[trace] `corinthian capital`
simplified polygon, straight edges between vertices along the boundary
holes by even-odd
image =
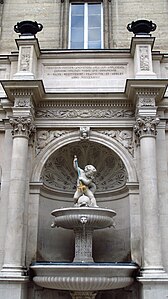
[[[34,125],[31,117],[24,117],[18,116],[20,117],[11,117],[9,120],[9,121],[12,126],[13,127],[12,132],[13,137],[22,137],[29,138],[32,133],[35,132],[35,127]]]
[[[143,117],[137,116],[136,122],[134,126],[134,129],[135,133],[139,138],[147,135],[154,136],[156,136],[157,132],[156,127],[159,123],[160,121],[158,117],[153,117],[149,116]]]

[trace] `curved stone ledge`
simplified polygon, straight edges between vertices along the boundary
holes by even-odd
[[[52,263],[47,265],[40,265],[36,264],[30,267],[35,275],[33,281],[38,285],[46,288],[75,291],[93,291],[115,289],[122,288],[127,286],[134,282],[134,273],[138,267],[133,264],[122,264],[118,265],[114,264],[104,264],[106,265],[98,264],[89,264],[83,265],[81,264],[77,265],[59,264],[57,265]]]
[[[72,229],[83,226],[82,219],[85,216],[86,220],[85,226],[94,229],[100,229],[108,227],[113,226],[114,223],[113,218],[116,214],[116,212],[112,210],[108,209],[98,208],[84,207],[80,207],[80,209],[77,207],[73,207],[75,208],[71,208],[57,209],[51,212],[51,213],[54,217],[55,215],[54,226],[65,228],[68,229]]]

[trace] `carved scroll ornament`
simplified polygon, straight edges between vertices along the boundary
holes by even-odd
[[[18,116],[20,117],[10,117],[9,121],[12,127],[13,127],[12,132],[12,136],[15,137],[23,137],[28,138],[32,135],[31,134],[35,132],[35,127],[34,125],[31,117],[24,117]]]

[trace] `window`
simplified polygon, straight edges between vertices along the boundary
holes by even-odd
[[[86,3],[71,3],[70,5],[69,28],[69,48],[72,49],[98,49],[103,48],[103,20],[102,3],[88,3],[84,2]]]

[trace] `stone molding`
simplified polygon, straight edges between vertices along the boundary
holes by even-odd
[[[32,135],[31,134],[35,132],[35,127],[33,123],[33,121],[31,117],[23,117],[19,116],[17,117],[10,117],[9,121],[12,127],[13,127],[12,132],[12,134],[13,138],[17,137],[21,137],[28,138]]]
[[[137,116],[136,122],[134,126],[134,131],[137,137],[140,138],[146,136],[151,136],[155,137],[157,133],[157,132],[156,128],[160,121],[158,117],[153,117],[149,116],[143,117]]]

